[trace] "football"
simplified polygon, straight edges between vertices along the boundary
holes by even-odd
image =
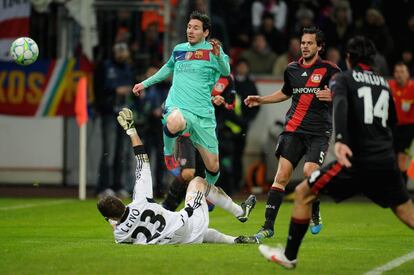
[[[26,37],[20,37],[15,40],[11,45],[10,50],[10,55],[15,62],[20,65],[29,65],[36,61],[38,57],[39,53],[39,51],[38,47],[36,43],[33,39]]]

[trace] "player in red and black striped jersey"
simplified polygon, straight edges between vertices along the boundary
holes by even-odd
[[[273,248],[263,245],[259,247],[260,252],[267,258],[287,268],[295,268],[297,261],[297,256],[300,245],[309,225],[311,202],[321,192],[329,194],[337,201],[341,201],[361,192],[374,202],[382,207],[389,207],[402,222],[414,230],[414,206],[400,175],[393,148],[392,128],[395,124],[396,118],[394,105],[388,84],[383,77],[373,72],[370,67],[373,63],[376,52],[374,44],[369,40],[363,37],[355,37],[348,42],[347,49],[347,65],[351,70],[338,74],[332,79],[330,84],[333,94],[334,127],[336,136],[335,153],[337,160],[315,172],[295,189],[295,201],[286,248]]]
[[[323,50],[324,42],[323,33],[315,27],[310,28],[304,28],[301,40],[301,48],[302,56],[298,61],[290,63],[284,73],[284,85],[281,90],[267,96],[248,96],[244,103],[250,107],[262,104],[281,102],[291,98],[293,103],[287,113],[284,132],[280,135],[276,149],[276,155],[279,159],[277,172],[272,186],[268,196],[265,213],[265,223],[256,236],[260,239],[273,236],[274,228],[274,223],[284,195],[285,187],[290,181],[293,170],[302,157],[306,158],[303,171],[306,178],[321,166],[324,160],[332,130],[331,100],[332,102],[331,92],[328,86],[330,78],[341,70],[334,64],[320,59],[319,52]],[[322,225],[319,210],[319,201],[315,201],[313,210],[311,230],[313,234],[319,233]]]

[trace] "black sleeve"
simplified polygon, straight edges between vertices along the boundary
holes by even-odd
[[[222,95],[224,99],[227,104],[234,104],[236,92],[235,87],[234,81],[232,76],[230,75],[226,77],[228,81],[228,85],[227,86],[223,92]]]
[[[341,72],[341,70],[338,66],[334,64],[331,69],[331,77],[340,72]]]
[[[290,97],[291,95],[292,97],[292,89],[290,83],[288,71],[288,67],[284,72],[284,84],[281,90],[284,94]]]
[[[349,145],[349,141],[348,116],[349,112],[348,107],[349,107],[348,100],[348,88],[346,82],[346,78],[344,74],[337,74],[331,79],[330,84],[330,88],[333,94],[333,105],[334,127],[336,136],[335,137],[335,141],[339,141]]]
[[[142,145],[138,145],[133,147],[134,153],[137,156],[146,154],[145,149],[146,148]]]

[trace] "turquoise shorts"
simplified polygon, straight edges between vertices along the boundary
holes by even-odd
[[[200,146],[204,148],[213,154],[219,154],[218,146],[218,142],[216,134],[216,121],[214,116],[210,117],[202,117],[185,110],[179,109],[184,118],[186,122],[186,127],[181,134],[190,133],[190,138],[195,146]],[[162,122],[165,125],[167,118],[173,110],[177,109],[179,108],[169,108],[163,117]]]

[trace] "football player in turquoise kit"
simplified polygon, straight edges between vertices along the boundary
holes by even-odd
[[[211,100],[211,91],[221,74],[225,76],[230,74],[229,58],[223,51],[217,41],[205,41],[210,33],[210,20],[208,16],[196,11],[191,14],[187,27],[187,42],[176,45],[170,58],[167,62],[156,74],[133,87],[134,94],[138,95],[146,88],[165,79],[173,74],[172,86],[166,101],[166,109],[163,120],[164,128],[164,151],[166,166],[174,174],[179,174],[179,165],[172,155],[176,138],[183,133],[189,132],[193,143],[200,153],[206,168],[206,179],[209,184],[215,184],[219,176],[218,142],[215,131],[216,123],[214,109]]]

